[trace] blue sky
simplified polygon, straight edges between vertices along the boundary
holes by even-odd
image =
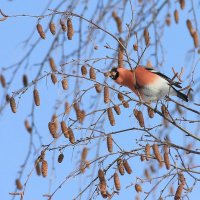
[[[15,191],[15,180],[18,176],[18,172],[25,158],[29,147],[30,137],[24,127],[24,121],[28,116],[31,111],[33,99],[32,94],[33,86],[19,98],[18,111],[16,114],[12,114],[8,105],[0,116],[0,131],[2,135],[2,142],[0,146],[1,158],[0,175],[2,182],[0,189],[0,199],[9,199],[12,197],[7,193]],[[198,54],[187,54],[188,50],[193,50],[193,42],[190,36],[185,23],[186,19],[191,16],[187,11],[181,12],[177,2],[175,8],[171,8],[171,14],[176,7],[180,12],[180,21],[178,25],[175,24],[173,19],[170,27],[165,27],[162,42],[164,49],[165,59],[162,67],[155,67],[170,77],[174,76],[171,67],[180,72],[181,67],[185,67],[185,71],[183,77],[185,87],[191,80],[191,70],[197,62],[197,68],[194,75],[194,80],[198,82],[194,86],[195,98],[189,104],[191,108],[198,109],[192,102],[199,102],[199,94],[196,94],[195,88],[199,88],[199,73]],[[65,159],[62,164],[57,163],[57,157],[60,151],[53,151],[47,152],[46,158],[49,163],[49,174],[48,178],[39,177],[33,172],[27,186],[25,195],[25,199],[43,199],[42,194],[47,194],[49,190],[53,192],[65,178],[68,174],[79,166],[80,153],[83,147],[87,146],[89,150],[88,160],[95,159],[96,153],[96,148],[99,144],[99,149],[100,155],[108,155],[105,138],[104,139],[96,140],[88,144],[78,146],[74,149],[68,148],[64,150]],[[32,44],[38,39],[38,35],[35,31],[28,45],[24,46],[24,42],[31,34],[37,23],[36,19],[28,17],[18,17],[14,18],[10,18],[0,24],[1,35],[0,40],[0,73],[2,73],[1,69],[18,62],[25,54],[30,49]],[[43,144],[49,144],[52,140],[47,125],[55,111],[55,106],[59,105],[58,99],[66,99],[71,103],[75,94],[74,89],[75,79],[69,78],[70,87],[68,92],[63,92],[61,84],[53,85],[48,76],[37,83],[37,87],[40,93],[41,99],[41,106],[35,108],[34,114],[38,132],[41,135]],[[21,78],[24,73],[28,74],[29,80],[33,80],[38,70],[38,63],[40,63],[47,51],[52,41],[53,37],[48,31],[46,40],[40,42],[36,49],[27,61],[20,66],[9,92],[10,93],[23,87]],[[133,199],[136,195],[133,186],[126,189],[127,186],[135,182],[137,177],[143,176],[144,168],[148,165],[153,164],[157,169],[158,165],[154,162],[146,163],[141,163],[139,157],[137,156],[129,160],[133,170],[133,174],[120,177],[122,184],[122,191],[112,199]],[[49,1],[37,2],[32,0],[28,1],[10,1],[1,0],[0,7],[7,15],[23,14],[40,15],[43,10]],[[63,186],[55,195],[53,199],[57,200],[65,198],[70,200],[77,195],[79,190],[88,184],[92,173],[92,168],[83,175],[74,178],[70,181],[66,182]],[[89,51],[81,56],[83,59],[88,58],[90,50],[94,51],[92,56],[96,58],[108,56],[113,56],[113,50],[105,50],[104,46],[107,42],[115,49],[117,45],[115,41],[107,35],[102,43],[100,39],[102,35],[97,29],[89,40],[91,43]],[[105,122],[102,130],[108,133],[131,127],[135,127],[140,128],[132,113],[135,103],[132,102],[129,109],[122,109],[122,116],[116,116],[116,127],[111,127],[106,116],[101,119]],[[130,131],[114,136],[115,142],[126,151],[137,148],[146,143],[139,140],[144,136],[142,131]],[[200,146],[190,138],[184,136],[182,132],[172,127],[167,128],[163,127],[151,131],[152,133],[162,138],[169,136],[174,143],[185,146],[191,142],[194,142],[194,149]],[[100,109],[109,107],[103,103],[103,96],[97,96],[93,88],[83,98],[81,102],[81,108],[91,110],[90,105],[97,105]],[[34,155],[32,147],[32,152],[22,177],[22,183],[24,183],[33,166],[38,153]],[[145,122],[149,128],[162,122],[162,120],[157,114],[152,121],[147,118],[146,107],[140,106],[145,116]],[[72,58],[77,59],[74,55],[69,58],[65,58],[60,62],[62,49],[58,48],[52,52],[52,56],[55,58],[57,65],[62,63],[71,61]],[[65,53],[70,52],[78,45],[78,34],[75,34],[74,39],[63,44]],[[154,48],[150,47],[145,54],[141,64],[145,64],[149,58],[155,66],[155,57],[153,53]],[[195,133],[199,131],[199,125],[180,122],[181,125]],[[116,27],[109,14],[107,16],[108,30],[116,35]],[[109,68],[110,61],[102,61],[94,64],[94,67],[104,70]],[[80,90],[89,88],[94,84],[85,80],[79,80]],[[88,129],[77,130],[77,137],[85,137],[91,133]],[[73,73],[73,70],[77,70],[76,64],[64,66],[65,73]],[[95,5],[89,0],[89,10],[84,16],[89,19],[91,15],[90,10],[94,9]],[[183,114],[185,118],[199,119],[198,116],[186,111]],[[197,199],[199,184],[197,185],[193,192],[189,197],[191,199]],[[92,120],[96,119],[98,115],[87,118],[83,126],[87,128]],[[66,139],[62,137],[52,147],[67,144]],[[34,133],[33,139],[36,146],[39,150],[40,144],[37,134]],[[43,75],[50,71],[47,61],[42,71]],[[103,83],[104,79],[102,73],[97,73],[97,80]],[[104,162],[104,167],[118,157],[114,156]],[[120,88],[111,80],[105,80],[109,85],[113,85],[116,89]],[[40,21],[45,27],[51,18],[46,18]],[[75,30],[78,30],[78,18],[73,18]],[[124,22],[130,23],[130,15],[127,11]],[[112,91],[111,95],[114,102],[118,102],[116,94]],[[107,173],[107,178],[111,177],[115,169],[114,167]],[[5,77],[9,80],[13,67],[10,71],[5,72]],[[144,191],[148,191],[152,185],[144,184]],[[57,111],[57,115],[62,112],[63,106],[62,103]],[[84,22],[84,30],[91,28],[88,24]],[[91,47],[97,44],[99,48],[96,52]],[[4,92],[1,86],[0,92],[1,102]],[[158,172],[161,175],[167,172],[164,168]],[[134,40],[132,39],[129,44],[129,51],[132,47]],[[193,160],[196,165],[199,161],[197,155]],[[54,8],[57,3],[53,2],[48,8]],[[83,8],[81,6],[75,9],[76,14]],[[153,39],[154,36],[153,29],[150,29],[150,34]],[[114,152],[120,151],[118,147],[114,145]],[[174,117],[181,118],[180,114],[174,113]],[[68,116],[64,118],[70,125],[70,120]],[[137,58],[133,51],[130,58]],[[188,180],[188,184],[191,186],[190,178],[186,173]],[[96,174],[99,165],[97,164],[94,170]],[[58,27],[59,15],[55,20]],[[132,3],[137,11],[137,3]],[[174,104],[170,104],[170,109],[174,109]],[[177,188],[177,181],[174,181],[174,187]],[[111,179],[109,182],[111,188],[113,184]],[[52,185],[49,189],[49,181],[52,181]],[[165,16],[166,10],[159,17]],[[82,199],[88,199],[86,194]],[[52,165],[56,170],[52,172]],[[195,55],[194,61],[190,58]],[[128,90],[122,87],[121,91]],[[70,117],[75,117],[74,112]],[[145,195],[141,194],[141,200]],[[101,24],[103,28],[105,24]],[[160,50],[157,54],[161,54]],[[159,194],[155,194],[156,198]],[[154,198],[153,194],[150,198]],[[137,16],[134,16],[136,21]]]

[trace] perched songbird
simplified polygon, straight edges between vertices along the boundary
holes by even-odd
[[[122,86],[125,86],[129,88],[138,96],[144,101],[147,102],[157,101],[164,98],[169,95],[176,96],[188,102],[188,97],[184,94],[178,91],[176,88],[183,88],[179,85],[181,84],[180,82],[176,82],[171,79],[165,75],[151,68],[147,68],[140,66],[139,66],[131,70],[130,70],[123,68],[112,68],[111,72],[110,70],[107,75],[113,79],[117,83]]]

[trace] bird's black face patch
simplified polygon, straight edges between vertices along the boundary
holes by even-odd
[[[119,77],[119,73],[117,69],[118,68],[112,68],[110,72],[110,73],[109,77],[113,79],[114,80],[115,80]]]

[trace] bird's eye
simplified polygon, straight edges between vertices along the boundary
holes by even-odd
[[[116,75],[116,72],[114,71],[112,71],[111,76],[112,79],[114,79]]]

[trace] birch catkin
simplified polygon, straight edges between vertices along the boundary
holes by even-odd
[[[87,74],[87,69],[85,65],[84,64],[81,68],[82,77],[83,75],[85,77]]]
[[[40,98],[39,93],[37,89],[34,89],[33,93],[35,105],[38,106],[40,106]]]
[[[117,115],[120,115],[121,113],[121,111],[119,105],[114,105],[114,109]]]
[[[109,88],[110,87],[106,86],[104,88],[104,103],[109,103],[110,101]]]
[[[65,91],[66,90],[68,89],[68,82],[66,78],[65,77],[62,81],[62,87]]]
[[[119,38],[120,44],[119,42],[118,55],[118,66],[119,68],[123,68],[124,66],[123,62],[124,58],[124,49],[122,45],[124,44],[122,43],[124,43],[122,38]]]
[[[170,163],[169,154],[170,153],[166,152],[164,154],[164,162],[167,170],[171,169],[170,168]]]
[[[105,180],[104,182],[100,182],[99,187],[101,194],[103,198],[107,198],[108,197],[107,192],[107,188]]]
[[[18,190],[22,190],[23,188],[23,187],[20,180],[18,179],[17,178],[15,182]]]
[[[150,152],[151,146],[148,144],[146,144],[145,149],[146,160],[148,161],[150,158]]]
[[[55,35],[56,33],[56,28],[54,23],[52,22],[49,23],[49,28],[52,35]]]
[[[175,10],[174,13],[174,18],[176,23],[178,24],[179,20],[179,15],[178,10]]]
[[[124,167],[123,162],[121,158],[120,157],[117,161],[117,164],[119,172],[121,175],[124,175],[125,171],[124,172]]]
[[[148,46],[150,42],[150,40],[149,33],[147,28],[144,29],[144,34],[143,32],[146,46]]]
[[[82,161],[85,161],[88,154],[88,148],[86,147],[84,147],[82,151],[81,158]]]
[[[90,76],[90,79],[95,80],[96,80],[96,75],[95,71],[93,67],[91,67],[89,72]]]
[[[67,101],[65,104],[65,114],[71,113],[70,112],[71,108],[69,103]]]
[[[49,59],[49,64],[51,68],[52,71],[55,72],[57,71],[57,68],[54,60],[51,56]]]
[[[143,115],[141,111],[138,111],[138,113],[137,118],[141,127],[144,127],[144,120]]]
[[[151,118],[155,117],[154,116],[154,110],[153,109],[148,107],[148,116]]]
[[[180,184],[177,189],[175,195],[174,199],[176,200],[180,200],[182,195],[183,188],[183,184]]]
[[[67,126],[65,122],[66,121],[61,121],[61,129],[63,133],[66,138],[69,138],[69,135]]]
[[[113,113],[112,108],[108,108],[107,111],[108,116],[110,124],[113,126],[115,125],[115,119]]]
[[[26,119],[24,123],[26,130],[30,133],[32,133],[32,128],[28,120]]]
[[[45,32],[43,30],[42,25],[38,23],[36,27],[39,34],[42,39],[45,39],[46,37]]]
[[[179,0],[180,6],[182,10],[185,8],[185,0]]]
[[[16,103],[14,97],[11,97],[10,100],[10,106],[13,113],[16,113],[17,111]]]
[[[57,130],[54,122],[49,122],[48,125],[49,130],[53,138],[57,138],[57,133],[56,132]]]
[[[118,99],[121,101],[125,100],[124,99],[124,98],[123,94],[119,93],[118,94]]]
[[[73,34],[74,36],[74,31],[72,21],[69,17],[67,20],[67,34],[68,40],[72,40]]]
[[[113,13],[112,11],[112,16],[114,19],[117,25],[118,32],[121,33],[122,31],[122,21],[121,20],[115,11]]]
[[[134,109],[133,111],[134,115],[138,121],[141,127],[144,127],[144,120],[142,112],[137,110],[138,109]]]
[[[194,31],[193,28],[192,23],[190,19],[187,19],[186,24],[191,36],[192,36]]]
[[[162,158],[160,152],[159,153],[159,148],[157,144],[153,144],[153,146],[152,146],[155,157],[159,163],[160,166],[162,166]]]
[[[37,160],[39,159],[35,160],[35,169],[38,176],[42,175],[41,174],[41,171],[40,162]]]
[[[132,172],[132,170],[127,160],[123,160],[123,164],[125,169],[128,174],[131,174]]]
[[[119,177],[118,173],[115,172],[114,175],[114,182],[116,190],[118,190],[118,192],[121,188],[120,180]]]
[[[62,152],[60,155],[59,153],[58,159],[58,163],[62,163],[62,162],[64,158],[64,154]]]
[[[4,89],[6,86],[6,81],[4,75],[1,74],[0,77],[1,84]]]
[[[26,74],[24,74],[22,79],[23,81],[24,88],[25,87],[29,86],[28,85],[28,78]]]
[[[60,20],[61,30],[62,28],[63,32],[66,32],[67,31],[67,27],[65,23],[61,18]]]
[[[101,93],[102,88],[100,84],[99,83],[95,83],[95,85],[94,85],[97,93]]]
[[[45,178],[48,174],[48,164],[46,160],[43,160],[42,163],[41,170],[43,178],[44,176]]]
[[[58,80],[57,79],[56,75],[53,73],[51,75],[51,79],[53,84],[56,84]]]
[[[105,181],[105,177],[104,172],[102,169],[99,169],[98,172],[98,177],[100,182],[104,182]]]
[[[113,142],[112,137],[113,136],[109,135],[107,137],[107,147],[109,152],[112,152],[113,150]]]
[[[136,192],[142,192],[142,188],[139,184],[135,184],[135,188]]]
[[[68,128],[69,137],[69,141],[73,144],[75,143],[75,139],[73,131],[71,128]]]
[[[195,48],[197,48],[199,46],[199,42],[198,35],[197,31],[194,31],[192,35],[193,40]]]

